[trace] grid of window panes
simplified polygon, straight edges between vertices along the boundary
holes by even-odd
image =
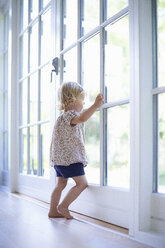
[[[1,36],[0,43],[0,162],[4,171],[8,171],[8,13],[4,14],[0,14],[0,32]]]
[[[164,64],[165,42],[165,36],[164,38],[165,30],[165,1],[159,0],[154,2],[154,14],[153,18],[155,21],[154,29],[155,31],[156,54],[154,50],[156,64],[155,78],[153,89],[154,115],[154,135],[155,139],[154,146],[154,169],[155,167],[154,174],[154,181],[153,183],[154,187],[154,191],[161,193],[165,193],[165,110],[164,106],[165,100],[165,69]]]
[[[19,168],[20,173],[42,176],[49,179],[49,160],[50,132],[50,87],[50,59],[51,37],[51,9],[50,0],[20,0],[20,23],[19,42],[20,46],[19,51],[20,56],[19,77],[19,147],[20,151]]]
[[[129,188],[129,173],[130,169],[129,160],[130,155],[129,138],[129,118],[130,114],[129,107],[129,23],[128,0],[90,0],[92,1],[84,0],[62,0],[62,25],[60,55],[63,61],[61,71],[61,83],[64,81],[75,81],[83,85],[86,93],[85,108],[87,108],[93,103],[95,98],[99,92],[103,92],[105,101],[101,109],[96,112],[85,124],[85,144],[89,162],[86,168],[86,173],[89,183],[99,184],[117,187]],[[104,167],[104,179],[104,183],[99,180],[103,175],[100,175],[101,171],[100,165]],[[105,148],[103,157],[100,152],[103,145]],[[105,133],[102,140],[99,133]]]

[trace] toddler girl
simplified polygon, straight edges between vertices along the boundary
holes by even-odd
[[[74,218],[72,217],[68,209],[69,205],[73,202],[88,185],[84,170],[84,167],[88,164],[84,143],[84,134],[83,130],[82,123],[87,121],[100,106],[103,100],[103,94],[98,94],[93,105],[87,109],[82,112],[84,102],[85,94],[84,90],[78,83],[72,82],[67,82],[62,85],[59,91],[60,109],[65,111],[58,117],[54,127],[50,149],[50,165],[53,166],[56,172],[57,179],[57,183],[55,188],[51,196],[50,210],[48,215],[50,218],[63,217],[70,219]],[[68,178],[72,178],[75,182],[75,186],[70,189],[70,190],[60,204],[59,204],[62,191],[66,187]]]

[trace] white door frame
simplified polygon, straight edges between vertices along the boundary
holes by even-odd
[[[19,156],[18,149],[18,98],[18,25],[19,21],[18,8],[18,2],[19,1],[15,0],[14,1],[10,0],[9,3],[9,39],[8,46],[9,44],[8,67],[8,121],[8,154],[9,176],[9,187],[11,192],[13,192],[17,191],[18,175],[18,160]]]

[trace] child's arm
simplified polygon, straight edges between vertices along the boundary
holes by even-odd
[[[86,110],[79,116],[74,117],[71,121],[71,125],[77,125],[75,124],[86,122],[93,114],[97,109],[98,108],[99,108],[101,104],[104,99],[103,95],[102,94],[98,94],[93,105]]]

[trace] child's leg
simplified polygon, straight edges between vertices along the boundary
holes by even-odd
[[[57,207],[59,203],[61,195],[62,192],[65,187],[66,187],[67,183],[67,179],[65,179],[61,177],[57,177],[57,181],[58,180],[55,188],[53,192],[52,193],[51,197],[50,210],[48,216],[51,218],[62,217],[57,211]]]
[[[57,208],[57,209],[59,212],[60,213],[68,219],[74,218],[70,215],[70,214],[68,209],[69,205],[73,202],[88,185],[87,180],[85,175],[81,176],[71,178],[75,181],[76,185],[70,189],[70,190],[61,203]]]

